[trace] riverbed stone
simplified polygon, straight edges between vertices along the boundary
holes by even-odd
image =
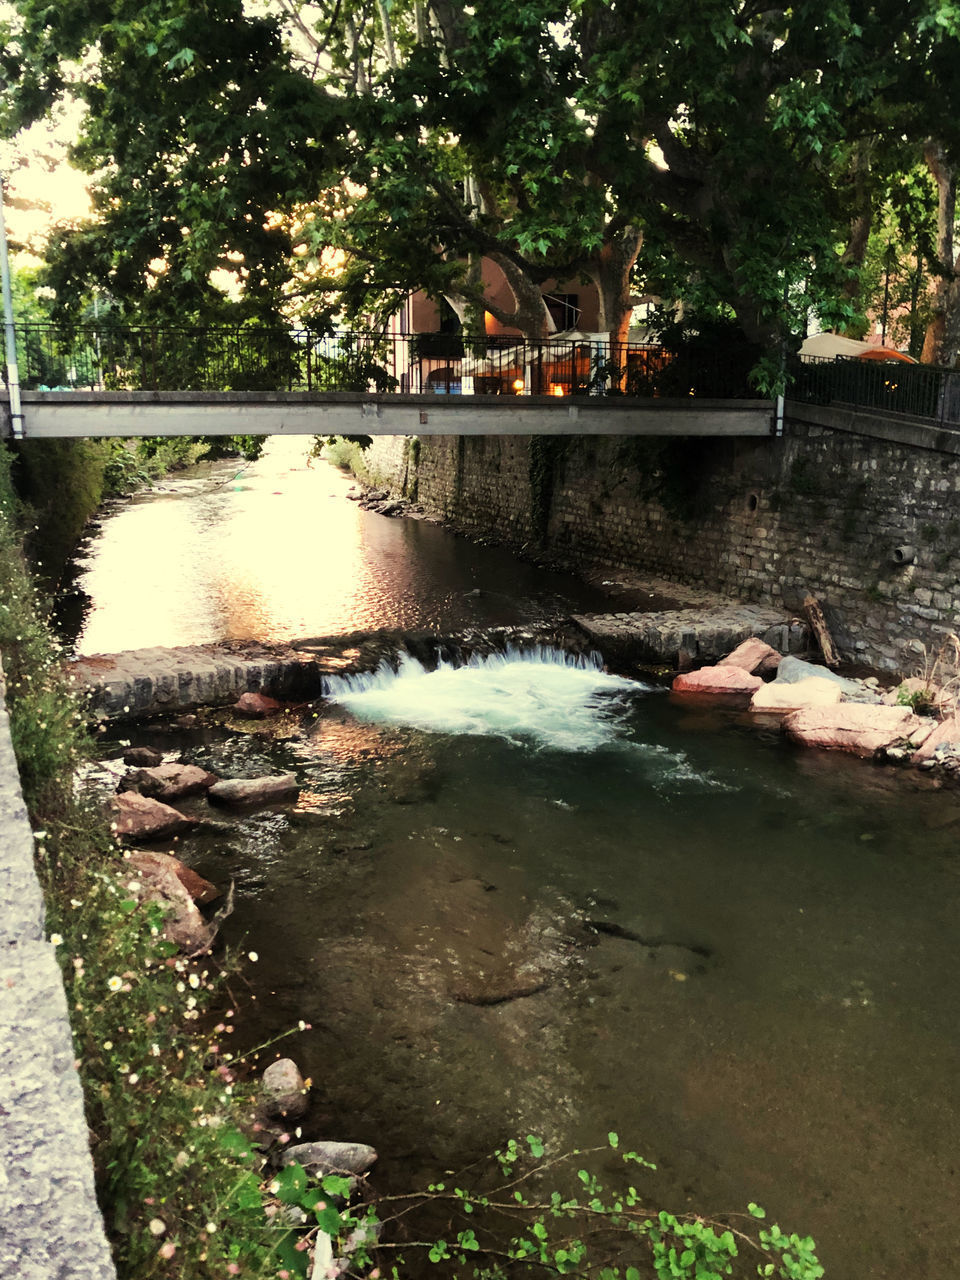
[[[118,837],[131,842],[167,839],[187,832],[195,825],[195,821],[168,805],[133,791],[127,791],[113,797],[109,803]]]
[[[907,707],[842,703],[835,707],[813,708],[792,712],[784,718],[783,727],[788,736],[802,745],[847,751],[864,758],[900,740],[908,740],[918,745],[926,740],[936,727],[936,722],[930,718],[917,716]]]
[[[759,676],[752,675],[741,667],[733,665],[718,666],[712,667],[705,667],[693,672],[682,673],[675,678],[672,685],[673,691],[677,693],[718,694],[751,694],[761,686],[763,682]]]
[[[163,754],[158,750],[149,746],[129,747],[123,754],[123,763],[133,768],[151,768],[163,764]]]
[[[772,681],[761,686],[753,695],[751,702],[751,711],[790,711],[804,708],[834,705],[842,700],[842,688],[834,681],[823,680],[818,677],[811,677],[794,683]]]
[[[960,719],[954,715],[939,723],[914,754],[912,758],[914,763],[919,764],[926,761],[932,761],[938,748],[955,748],[960,752]],[[943,750],[940,755],[946,755],[948,750]]]
[[[312,1177],[321,1178],[330,1174],[360,1176],[369,1170],[378,1158],[377,1150],[367,1144],[335,1141],[316,1141],[287,1147],[281,1154],[281,1163],[285,1166],[298,1163]]]
[[[299,788],[295,774],[288,773],[281,775],[272,775],[249,779],[234,779],[222,780],[210,788],[207,794],[211,801],[218,804],[239,806],[271,803],[298,798]]]
[[[296,1063],[291,1058],[281,1058],[270,1064],[263,1073],[261,1102],[258,1109],[264,1117],[270,1120],[297,1120],[305,1115],[309,1107],[308,1088]]]
[[[213,884],[187,866],[171,854],[154,851],[139,850],[131,853],[127,861],[128,865],[137,871],[141,872],[149,879],[169,870],[174,874],[189,894],[194,902],[200,905],[207,905],[221,896],[221,891]]]
[[[258,719],[276,714],[283,709],[283,704],[279,701],[266,695],[255,692],[248,692],[241,695],[232,708],[234,713],[245,718]]]
[[[134,791],[142,795],[163,801],[171,800],[205,791],[217,782],[217,776],[197,766],[178,763],[166,763],[155,767],[132,770],[121,778],[118,788],[121,792]]]
[[[149,863],[131,866],[123,881],[129,893],[139,900],[159,903],[166,912],[163,928],[165,937],[187,955],[197,955],[209,950],[216,935],[216,924],[207,924],[189,893],[173,869],[161,860]]]
[[[762,677],[777,670],[783,655],[759,637],[748,637],[730,653],[720,659],[717,665],[731,665],[739,667],[748,672]]]

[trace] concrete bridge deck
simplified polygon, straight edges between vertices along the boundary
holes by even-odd
[[[186,391],[22,391],[21,396],[25,439],[254,434],[359,435],[656,435],[763,437],[773,433],[774,404],[768,400],[587,396],[579,397],[410,394],[352,392]],[[11,434],[8,394],[0,392],[0,435]]]

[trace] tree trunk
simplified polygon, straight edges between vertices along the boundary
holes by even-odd
[[[955,254],[954,233],[957,193],[957,169],[942,143],[932,140],[925,146],[924,157],[938,188],[937,268],[939,277],[934,296],[934,314],[927,328],[922,355],[922,362],[954,367],[960,355],[960,263]]]
[[[604,243],[597,256],[586,267],[586,273],[597,287],[599,300],[599,329],[607,332],[610,345],[610,362],[622,368],[625,363],[625,351],[632,312],[631,273],[643,242],[643,232],[628,225]]]

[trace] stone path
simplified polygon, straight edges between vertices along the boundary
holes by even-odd
[[[715,661],[731,651],[745,639],[756,635],[782,653],[803,651],[808,643],[806,624],[770,606],[727,604],[704,607],[676,609],[653,612],[633,612],[597,615],[576,615],[573,620],[607,657],[618,660],[669,664],[682,670],[701,663]]]
[[[28,1280],[114,1280],[115,1273],[96,1202],[92,1163],[62,979],[53,946],[44,938],[44,905],[34,869],[33,837],[23,801],[4,700],[3,677],[0,669],[0,991],[0,1276]]]

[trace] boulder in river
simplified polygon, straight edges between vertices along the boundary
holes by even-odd
[[[133,791],[158,800],[167,801],[205,791],[217,781],[217,776],[195,765],[176,763],[169,763],[147,768],[141,768],[130,771],[121,779],[118,789],[123,792]]]
[[[282,775],[263,776],[251,779],[229,779],[218,782],[208,790],[208,796],[211,801],[219,804],[240,806],[256,804],[265,804],[297,798],[299,794],[299,787],[294,773],[289,773]]]
[[[289,1058],[281,1058],[269,1065],[263,1073],[261,1102],[258,1109],[268,1120],[297,1120],[304,1116],[309,1107],[308,1088],[295,1062]]]
[[[111,799],[109,807],[113,815],[117,835],[122,839],[132,842],[166,839],[183,833],[193,828],[197,823],[177,810],[157,800],[141,795],[133,790],[119,794]]]
[[[752,674],[763,676],[776,670],[782,660],[782,655],[774,648],[758,637],[749,637],[728,654],[717,662],[717,666],[730,665],[737,666]]]
[[[838,684],[845,696],[857,696],[862,693],[863,687],[860,681],[844,678],[824,666],[808,662],[793,655],[786,655],[778,666],[776,677],[777,682],[795,683],[810,678],[818,678],[832,681]]]
[[[151,862],[131,866],[128,874],[124,876],[124,885],[135,899],[160,903],[167,913],[163,926],[164,936],[187,955],[196,955],[209,950],[216,934],[216,925],[209,924],[204,920],[190,894],[172,868],[159,859]]]
[[[754,694],[751,700],[751,711],[791,711],[805,708],[835,705],[841,701],[843,691],[837,682],[812,677],[794,683],[774,681],[763,685]]]
[[[207,905],[221,896],[221,892],[217,887],[184,864],[171,854],[145,850],[134,852],[127,860],[127,864],[149,878],[168,870],[174,874],[186,890],[194,902],[200,905]]]
[[[288,1147],[281,1153],[281,1163],[285,1165],[298,1164],[312,1177],[321,1178],[330,1174],[360,1176],[370,1169],[379,1156],[376,1150],[368,1144],[331,1141],[315,1141]]]
[[[695,671],[680,674],[673,680],[672,689],[679,693],[716,694],[733,694],[746,695],[751,694],[760,687],[763,682],[759,676],[754,676],[739,666],[728,664],[701,668]]]
[[[833,707],[814,708],[792,712],[784,720],[783,727],[789,736],[803,745],[848,751],[862,757],[870,757],[877,751],[903,739],[921,745],[937,727],[934,719],[917,716],[907,707],[843,703]]]
[[[283,709],[283,703],[267,695],[257,692],[244,692],[239,698],[232,708],[236,714],[246,718],[259,719],[276,714]]]

